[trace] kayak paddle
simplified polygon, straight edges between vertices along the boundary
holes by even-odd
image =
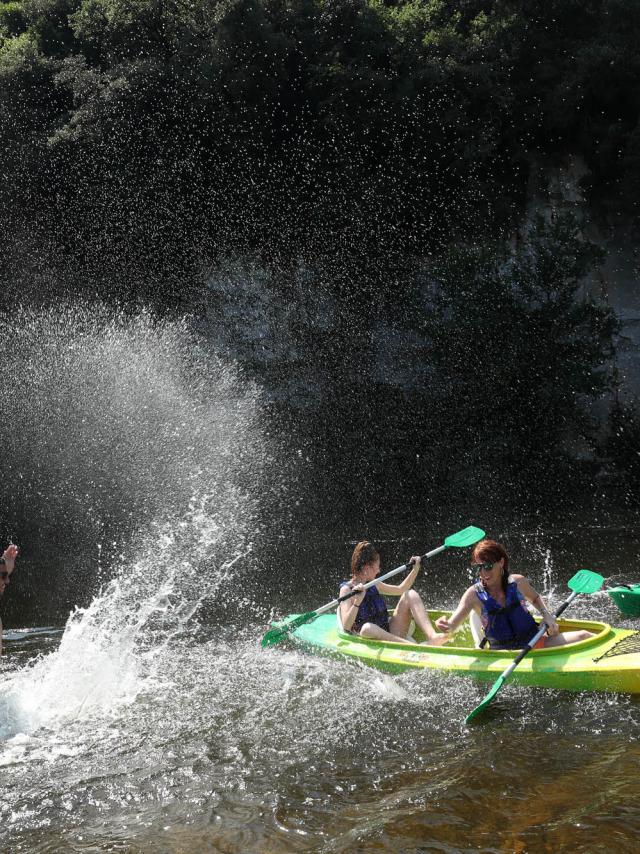
[[[540,629],[498,678],[489,692],[479,705],[468,714],[465,720],[467,724],[479,715],[490,703],[499,691],[506,680],[522,660],[531,650],[546,632],[547,626],[543,620],[540,625]],[[555,612],[554,616],[558,618],[579,594],[591,594],[597,592],[603,585],[604,579],[600,574],[581,568],[568,582],[568,588],[573,591],[570,595],[559,607]]]
[[[261,645],[265,647],[277,644],[281,640],[291,631],[299,626],[312,621],[321,615],[337,607],[342,602],[356,595],[360,592],[401,572],[411,567],[410,561],[363,585],[361,589],[344,595],[317,609],[294,617],[279,627],[270,629],[262,638]],[[421,560],[427,559],[439,553],[447,548],[464,548],[474,544],[485,536],[485,532],[474,526],[470,526],[447,537],[442,545],[422,556]]]

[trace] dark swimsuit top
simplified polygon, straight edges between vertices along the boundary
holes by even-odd
[[[364,598],[359,608],[354,622],[349,632],[351,633],[358,634],[365,623],[370,622],[389,632],[389,619],[387,606],[383,597],[378,591],[376,586],[372,585],[365,592]],[[346,586],[352,589],[352,584],[348,581],[341,582],[341,589]]]

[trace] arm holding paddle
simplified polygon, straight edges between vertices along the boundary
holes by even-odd
[[[533,605],[540,614],[547,628],[547,633],[549,637],[555,637],[559,635],[560,631],[556,618],[549,610],[541,595],[534,589],[527,579],[522,576],[514,576],[515,579],[521,579],[519,582],[519,588],[528,601]]]
[[[336,608],[342,602],[358,594],[352,591],[315,610],[292,616],[280,625],[275,626],[267,631],[260,642],[264,648],[278,643],[299,626],[312,621],[322,614]],[[448,548],[465,548],[480,540],[486,533],[475,526],[469,526],[446,538],[443,544],[422,556],[421,561],[428,559]],[[379,583],[409,568],[406,564],[386,573],[378,579]],[[363,585],[363,589],[376,585],[375,579],[367,584]]]
[[[411,571],[399,585],[392,585],[385,582],[380,582],[376,585],[379,591],[385,595],[400,596],[411,589],[414,584],[421,567],[421,556],[412,556],[407,565],[412,567]]]
[[[340,614],[340,619],[344,630],[350,632],[358,614],[359,609],[366,595],[366,590],[363,584],[359,584],[352,588],[348,582],[340,587],[340,594],[339,598],[342,599],[339,606]],[[344,600],[344,596],[350,592],[354,594],[351,598]]]
[[[413,556],[406,566],[413,566],[412,570],[400,585],[390,585],[376,579],[380,571],[380,556],[373,544],[367,541],[357,543],[351,558],[351,579],[340,587],[340,592],[349,589],[357,592],[355,604],[348,606],[342,601],[340,616],[345,630],[369,639],[399,643],[417,643],[409,634],[411,620],[424,633],[426,645],[440,645],[448,640],[447,636],[436,631],[419,594],[411,588],[419,570],[421,560],[419,556]],[[398,604],[390,616],[383,594],[401,597]],[[371,585],[362,599],[360,595],[367,585]]]
[[[345,631],[350,631],[355,621],[360,607],[365,597],[366,593],[363,583],[359,583],[355,585],[345,584],[340,587],[341,596],[350,590],[356,594],[349,600],[340,603],[340,615],[342,624]],[[391,596],[401,596],[413,587],[421,566],[421,556],[413,556],[407,565],[412,567],[411,571],[399,585],[393,585],[380,581],[375,586],[379,593]]]

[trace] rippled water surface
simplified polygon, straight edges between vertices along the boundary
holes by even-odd
[[[63,636],[51,630],[7,633],[7,649],[1,686],[4,721],[13,720],[13,731],[5,731],[0,754],[3,775],[2,836],[12,851],[336,851],[635,851],[640,821],[638,770],[640,757],[640,702],[629,696],[565,693],[506,685],[483,725],[466,729],[463,716],[486,694],[486,687],[461,678],[414,673],[391,677],[352,663],[312,656],[284,646],[261,651],[258,643],[264,627],[251,619],[250,608],[242,625],[202,627],[166,640],[160,656],[149,652],[113,661],[113,675],[84,661],[88,640],[80,638],[87,614],[68,625]],[[575,604],[574,614],[622,622],[607,596],[599,595]],[[299,596],[299,606],[321,605],[324,584]],[[457,591],[448,566],[446,583],[433,585],[450,605]],[[553,550],[547,571],[561,589],[563,575],[553,568]],[[630,560],[638,544],[630,537],[623,546]],[[96,609],[110,607],[109,592]],[[103,679],[114,697],[103,694]]]
[[[58,464],[90,438],[88,424],[102,426],[101,454],[82,454],[62,492],[69,499],[81,474],[86,496],[58,517],[61,538],[71,524],[98,532],[110,495],[132,532],[98,591],[82,596],[83,579],[77,584],[79,609],[53,626],[5,626],[0,682],[0,850],[14,852],[363,852],[637,852],[640,823],[640,701],[627,695],[574,694],[506,685],[481,725],[467,728],[463,718],[485,695],[488,685],[427,672],[388,676],[351,662],[313,656],[283,644],[263,651],[259,641],[271,616],[318,607],[334,597],[359,530],[325,531],[319,518],[307,533],[270,525],[259,502],[274,476],[267,471],[271,447],[260,418],[260,397],[221,363],[186,372],[181,330],[138,321],[115,324],[84,318],[79,333],[68,317],[51,335],[57,382],[31,389],[38,403],[29,419],[29,382],[23,387],[24,423],[37,443],[42,409],[60,404],[41,395],[64,393],[67,425],[57,438],[47,425],[46,442]],[[584,565],[614,580],[640,581],[640,528],[631,513],[614,525],[596,518],[539,523],[491,521],[479,507],[475,518],[421,520],[420,530],[374,525],[366,534],[380,544],[387,569],[440,544],[445,536],[469,524],[478,524],[508,544],[513,560],[556,605],[567,595],[566,580]],[[467,583],[468,554],[448,552],[429,563],[416,585],[430,606],[452,607]],[[578,599],[567,616],[593,617],[632,627],[604,593]],[[34,347],[21,339],[23,363],[47,357],[35,318]],[[98,474],[112,471],[108,448],[114,448],[113,475],[92,493]],[[140,367],[129,373],[134,352],[144,360],[144,380],[136,385]],[[48,365],[37,363],[29,375],[39,378]],[[145,465],[128,466],[140,449]],[[67,581],[61,569],[51,583]]]

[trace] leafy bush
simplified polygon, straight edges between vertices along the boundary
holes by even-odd
[[[0,2],[0,39],[4,40],[21,34],[26,28],[26,21],[21,2]]]

